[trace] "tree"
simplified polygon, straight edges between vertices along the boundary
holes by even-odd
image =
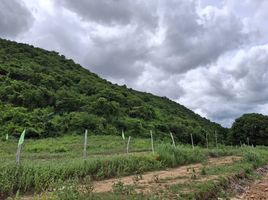
[[[257,145],[268,145],[268,116],[267,116],[260,114],[252,113],[250,114],[245,114],[242,116],[236,119],[231,128],[228,137],[229,144],[230,143],[239,145],[240,143],[241,142],[247,144],[249,138],[250,144]]]

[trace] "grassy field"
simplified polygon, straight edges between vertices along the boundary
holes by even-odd
[[[53,159],[55,156],[58,160],[59,157],[64,157],[77,158],[82,157],[83,153],[83,148],[84,140],[83,136],[74,135],[71,135],[58,138],[53,138],[34,140],[26,140],[23,148],[23,152],[22,156],[26,159],[36,160],[41,159]],[[97,136],[93,135],[88,137],[88,143],[87,152],[90,157],[100,154],[105,155],[126,153],[126,139],[125,141],[119,136]],[[17,140],[12,139],[8,141],[4,141],[0,142],[1,147],[0,152],[1,158],[9,158],[13,156],[16,151],[17,145]],[[137,151],[150,151],[151,145],[149,139],[132,138],[130,145],[130,151],[134,152]],[[157,142],[156,146],[160,144]]]
[[[205,148],[197,147],[193,150],[191,146],[179,145],[175,148],[171,146],[171,141],[155,141],[155,153],[151,153],[151,146],[150,139],[133,138],[130,145],[130,153],[126,154],[125,142],[118,136],[89,136],[88,141],[88,156],[85,161],[82,156],[83,152],[83,136],[72,135],[61,138],[51,138],[39,140],[26,140],[22,152],[21,162],[20,166],[16,166],[15,161],[15,156],[17,145],[17,141],[13,139],[0,142],[0,195],[2,199],[17,194],[17,196],[38,193],[43,193],[42,199],[168,199],[175,196],[176,198],[180,192],[180,199],[194,199],[206,192],[212,190],[217,184],[225,182],[227,177],[242,172],[251,173],[253,169],[266,163],[268,159],[267,149],[263,147],[254,148],[250,147],[236,148],[221,146],[218,148]],[[135,185],[125,185],[119,182],[114,185],[113,192],[105,193],[92,193],[93,181],[103,180],[108,178],[117,177],[121,177],[132,174],[141,175],[148,171],[152,171],[189,164],[201,162],[204,166],[200,172],[192,175],[187,183],[170,185],[160,194],[151,193],[150,195],[136,192]],[[211,157],[218,157],[234,155],[243,157],[240,161],[235,162],[231,165],[212,166],[206,165],[206,161]],[[218,178],[214,180],[209,179],[202,183],[197,180],[203,176],[217,176]],[[179,191],[190,191],[183,194]]]

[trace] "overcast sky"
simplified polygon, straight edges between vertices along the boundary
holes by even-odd
[[[124,84],[135,89],[167,97],[184,105],[201,115],[229,127],[235,119],[244,113],[253,112],[268,114],[268,0],[245,0],[241,1],[229,0],[0,0],[0,37],[31,44],[43,48],[60,52],[91,71],[115,83]]]

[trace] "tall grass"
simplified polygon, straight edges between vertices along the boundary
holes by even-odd
[[[161,163],[154,156],[150,155],[138,156],[133,155],[129,156],[114,156],[110,158],[100,159],[93,159],[86,161],[76,159],[69,161],[59,163],[37,164],[25,163],[19,166],[13,165],[4,166],[0,167],[0,193],[2,196],[6,194],[12,194],[18,190],[25,192],[29,190],[33,190],[36,192],[52,189],[58,181],[72,178],[76,178],[80,179],[88,175],[90,175],[94,180],[98,180],[111,177],[127,175],[132,173],[158,169],[162,167]]]
[[[195,148],[194,150],[190,148],[182,146],[179,146],[175,148],[173,146],[167,145],[163,145],[159,147],[157,151],[159,155],[159,158],[165,167],[174,167],[180,165],[192,163],[201,162],[208,159],[208,154],[206,151],[199,148]]]

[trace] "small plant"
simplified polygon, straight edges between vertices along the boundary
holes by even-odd
[[[124,192],[124,183],[121,181],[119,181],[117,182],[112,185],[112,189],[115,194],[123,194]]]
[[[143,179],[142,174],[138,174],[140,173],[136,174],[135,174],[132,179],[135,186],[136,185],[137,185],[138,182]]]
[[[158,183],[159,183],[160,179],[159,181],[159,175],[154,175],[153,178],[153,182]]]
[[[114,183],[112,187],[114,193],[117,194],[128,195],[135,194],[135,187],[132,185],[123,185],[125,184],[121,181],[117,181],[119,182]]]
[[[90,176],[86,176],[83,181],[84,186],[84,190],[83,192],[87,195],[91,195],[94,189],[94,184],[93,186],[92,178]]]
[[[192,170],[191,179],[196,180],[197,178],[196,172],[194,168]]]
[[[19,189],[16,193],[15,200],[20,200],[20,192]]]
[[[80,195],[79,188],[79,183],[77,179],[73,180],[69,180],[64,182],[62,180],[61,184],[59,181],[58,185],[62,185],[60,187],[56,189],[55,195],[56,195],[58,199],[63,200],[68,200],[79,199]]]
[[[200,174],[203,175],[207,175],[207,172],[205,167],[202,167],[201,172]]]
[[[191,177],[192,180],[196,180],[197,178],[196,174],[192,174]]]

